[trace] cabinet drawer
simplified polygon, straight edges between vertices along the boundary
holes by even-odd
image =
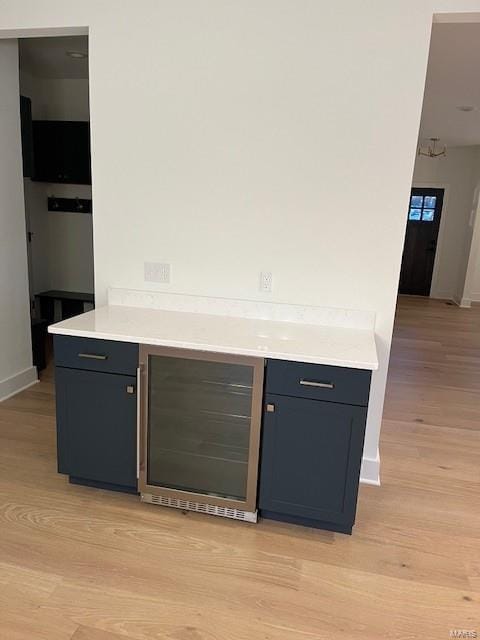
[[[55,362],[56,366],[102,372],[135,375],[138,364],[138,344],[102,340],[98,339],[77,337],[54,335],[54,342]]]
[[[281,360],[267,360],[266,392],[282,395],[363,406],[367,406],[369,394],[371,373],[370,371],[340,367],[293,362]]]

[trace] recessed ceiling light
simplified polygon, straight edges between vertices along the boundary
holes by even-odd
[[[470,112],[475,110],[475,106],[471,105],[461,105],[456,107],[459,110],[463,112]]]
[[[73,51],[67,51],[66,54],[68,56],[75,59],[82,59],[87,57],[87,54],[83,52]]]

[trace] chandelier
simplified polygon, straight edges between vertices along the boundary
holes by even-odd
[[[446,156],[446,147],[444,144],[441,148],[437,148],[437,143],[439,142],[439,138],[433,137],[429,139],[429,143],[427,147],[422,147],[422,145],[419,145],[418,150],[418,155],[422,155],[428,157],[433,158],[441,156]]]

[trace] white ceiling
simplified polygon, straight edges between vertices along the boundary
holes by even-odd
[[[75,59],[66,54],[70,51],[88,53],[88,36],[70,36],[68,37],[57,37],[27,38],[19,40],[19,47],[20,69],[34,76],[44,78],[68,78],[73,79],[88,78],[88,58]]]
[[[441,23],[432,25],[433,27],[420,132],[420,141],[431,137],[437,137],[448,146],[480,145],[480,24],[464,23],[448,24]],[[475,111],[463,112],[456,108],[463,105],[475,106]]]

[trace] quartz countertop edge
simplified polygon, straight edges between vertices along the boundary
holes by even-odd
[[[356,329],[273,320],[213,315],[190,312],[107,305],[52,325],[47,329],[51,334],[135,343],[254,357],[258,357],[370,370],[377,370],[378,364],[374,331],[367,329]]]

